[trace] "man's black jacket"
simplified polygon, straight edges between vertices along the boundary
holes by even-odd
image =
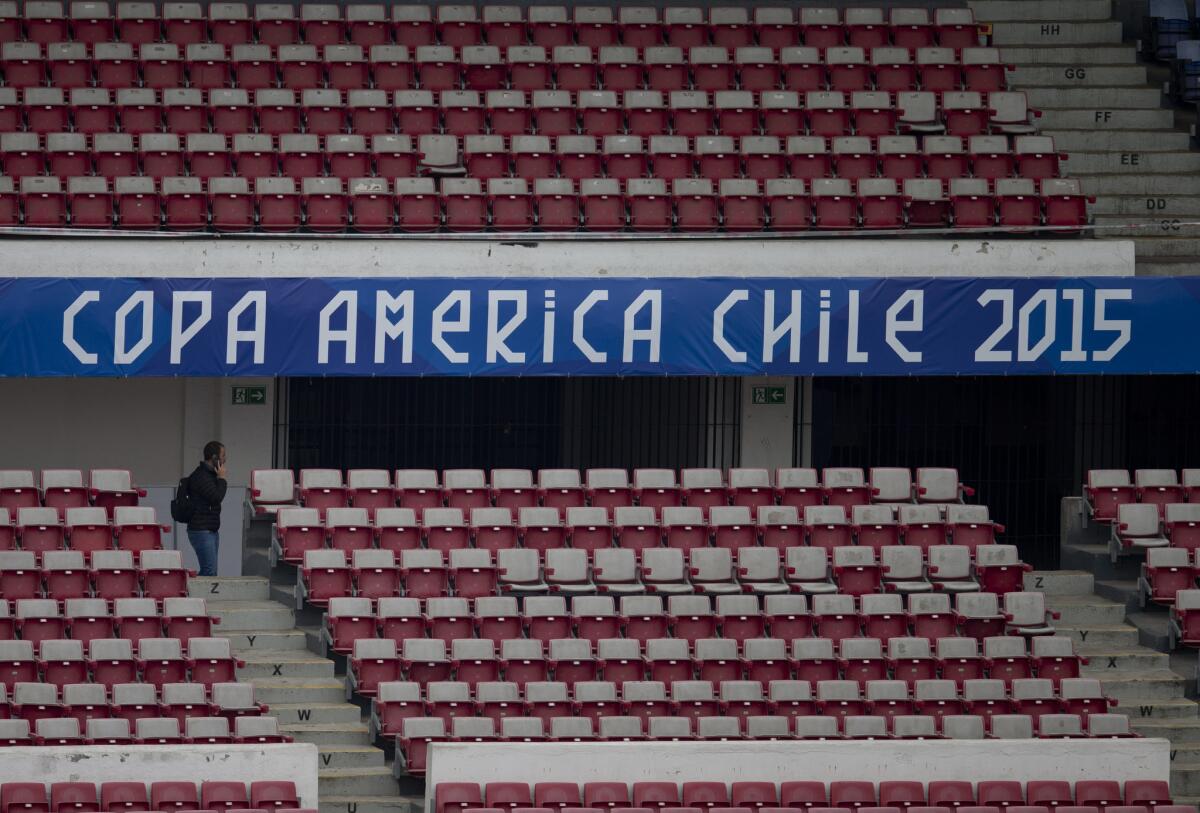
[[[226,481],[217,477],[216,472],[205,463],[200,463],[189,477],[189,490],[193,507],[193,517],[186,525],[190,531],[218,531],[220,527],[220,519],[221,503],[226,495],[227,487]]]

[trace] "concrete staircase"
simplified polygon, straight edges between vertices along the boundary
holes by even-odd
[[[1010,77],[1014,89],[1026,90],[1031,106],[1044,111],[1039,124],[1043,133],[1054,137],[1058,148],[1071,154],[1065,168],[1070,176],[1082,179],[1085,191],[1099,198],[1092,208],[1098,237],[1135,240],[1138,275],[1181,275],[1191,273],[1200,262],[1200,226],[1182,225],[1200,220],[1200,152],[1190,150],[1190,136],[1180,115],[1163,104],[1161,67],[1139,64],[1136,45],[1124,41],[1122,23],[1112,19],[1112,0],[968,0],[979,21],[993,23],[992,42],[1000,48],[1005,61],[1017,67]]]
[[[316,631],[298,626],[295,612],[290,604],[272,600],[270,580],[259,575],[233,578],[194,578],[189,585],[191,595],[207,599],[210,614],[220,619],[214,634],[230,639],[236,655],[247,664],[238,673],[239,680],[254,684],[256,699],[270,705],[270,714],[279,720],[281,730],[299,742],[315,743],[319,750],[319,801],[321,813],[409,813],[410,800],[397,796],[398,787],[382,750],[370,744],[362,708],[346,701],[345,680],[336,674],[334,662],[310,651]]]

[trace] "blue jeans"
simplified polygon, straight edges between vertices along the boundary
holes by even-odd
[[[198,559],[200,576],[217,576],[219,533],[215,531],[188,530],[187,535],[190,543]]]

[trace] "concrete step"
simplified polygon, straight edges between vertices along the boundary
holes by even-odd
[[[1043,109],[1043,114],[1039,121],[1039,128],[1044,129],[1060,129],[1058,128],[1109,130],[1150,129],[1173,129],[1175,120],[1173,111],[1156,107],[1152,109],[1123,109],[1118,105],[1102,103],[1095,105],[1088,105],[1055,109]]]
[[[294,653],[287,651],[248,652],[240,653],[239,657],[243,658],[246,665],[238,670],[239,681],[259,677],[305,678],[314,677],[334,677],[334,662],[305,651],[298,651]]]
[[[1137,630],[1124,624],[1116,625],[1089,625],[1082,627],[1068,625],[1060,622],[1055,622],[1056,634],[1070,636],[1077,644],[1089,643],[1098,647],[1103,646],[1114,648],[1130,646],[1138,644],[1138,635]]]
[[[1148,607],[1147,609],[1128,613],[1127,620],[1138,632],[1140,641],[1142,645],[1161,651],[1166,652],[1169,646],[1168,619],[1166,612],[1156,608]]]
[[[1056,624],[1082,627],[1097,626],[1119,626],[1125,621],[1125,605],[1093,595],[1082,596],[1078,595],[1066,595],[1047,597],[1047,606],[1061,615]]]
[[[1184,697],[1185,681],[1173,671],[1159,669],[1137,674],[1123,674],[1106,676],[1103,681],[1105,693],[1119,700],[1123,708],[1127,703],[1135,708],[1139,702],[1164,699],[1180,699]]]
[[[294,615],[291,609],[273,601],[249,601],[227,602],[208,602],[210,613],[220,617],[220,622],[213,629],[222,632],[257,630],[291,630],[295,624]]]
[[[329,796],[321,794],[319,813],[418,813],[420,808],[408,800],[395,796],[364,797],[360,796]]]
[[[1132,174],[1116,173],[1083,175],[1072,171],[1072,176],[1080,178],[1084,192],[1090,195],[1103,196],[1121,195],[1142,197],[1170,195],[1190,195],[1195,193],[1197,186],[1197,178],[1185,175],[1167,174]]]
[[[1102,597],[1122,604],[1130,611],[1136,611],[1138,607],[1137,595],[1139,591],[1136,580],[1109,580],[1096,582],[1096,593]]]
[[[1186,742],[1176,744],[1172,744],[1171,751],[1171,762],[1178,761],[1185,764],[1189,763],[1200,762],[1200,743]]]
[[[255,698],[259,701],[273,705],[277,703],[292,704],[345,703],[345,682],[339,678],[272,678],[256,678],[251,681],[255,687]]]
[[[1120,196],[1113,195],[1100,198],[1088,208],[1098,221],[1101,216],[1119,215],[1126,219],[1131,216],[1135,218],[1183,218],[1190,219],[1200,217],[1200,195]]]
[[[1165,237],[1150,237],[1146,236],[1137,238],[1135,245],[1135,249],[1137,258],[1192,257],[1200,256],[1200,238],[1184,237],[1177,238]],[[1195,183],[1200,182],[1194,179],[1188,179]]]
[[[243,557],[243,572],[245,573],[269,578],[272,584],[294,584],[296,580],[297,569],[293,566],[282,564],[278,567],[272,567],[266,550],[256,550],[248,550]]]
[[[1048,45],[1117,44],[1122,42],[1122,23],[1105,19],[1080,21],[1059,21],[1061,17],[1055,17],[1051,22],[1008,22],[994,26],[991,40],[994,45]],[[1023,16],[1022,20],[1037,19]],[[1025,2],[1013,5],[1026,6]]]
[[[1094,573],[1097,579],[1137,579],[1139,572],[1139,560],[1129,557],[1122,557],[1115,565],[1110,562],[1107,546],[1099,544],[1086,544],[1082,545],[1066,544],[1061,547],[1061,566],[1075,570],[1082,570]]]
[[[364,754],[364,761],[357,764],[364,765],[384,764],[383,753],[378,749],[366,746],[367,734],[367,726],[360,721],[337,723],[313,723],[291,724],[281,726],[282,732],[292,736],[298,741],[312,743],[321,747],[322,753],[335,747],[355,746]],[[328,763],[321,759],[321,767],[344,767]],[[346,767],[353,767],[354,763],[349,763]]]
[[[1173,744],[1182,743],[1200,743],[1200,720],[1180,718],[1154,719],[1141,719],[1131,715],[1130,722],[1131,729],[1144,736],[1169,739]]]
[[[1192,795],[1200,795],[1200,761],[1188,762],[1181,762],[1177,760],[1171,763],[1171,770],[1170,785],[1173,793]]]
[[[1174,130],[1139,129],[1117,130],[1057,129],[1042,128],[1041,133],[1053,137],[1057,148],[1066,151],[1102,151],[1106,150],[1147,152],[1156,151],[1186,151],[1190,145],[1190,136],[1186,132]]]
[[[356,768],[387,767],[383,750],[371,746],[350,744],[323,746],[319,747],[318,762],[321,771],[332,770],[343,768]]]
[[[1188,217],[1166,217],[1150,218],[1127,215],[1106,215],[1094,217],[1095,228],[1093,233],[1098,237],[1134,240],[1165,237],[1171,238],[1200,237],[1200,222]]]
[[[1087,676],[1104,680],[1112,676],[1127,673],[1144,673],[1150,671],[1169,669],[1169,658],[1167,654],[1145,647],[1139,647],[1128,649],[1088,648],[1080,646],[1079,653],[1089,659],[1089,663],[1081,668],[1081,673]],[[277,709],[272,706],[272,714]]]
[[[1132,700],[1121,702],[1114,710],[1129,716],[1131,729],[1146,723],[1161,722],[1170,722],[1200,724],[1200,718],[1197,718],[1197,707],[1194,701],[1184,698],[1163,698],[1159,699]],[[1146,736],[1159,736],[1147,734]]]
[[[1058,21],[1063,20],[1108,20],[1111,15],[1111,0],[1075,0],[1069,3],[1065,3],[1058,0],[968,0],[966,5],[974,10],[976,19],[981,22],[996,22],[1042,20]]]
[[[307,640],[305,634],[299,630],[254,630],[222,633],[217,636],[229,639],[234,650],[240,653],[257,652],[288,651],[301,651],[307,649]]]
[[[303,724],[359,723],[362,718],[362,711],[358,706],[348,703],[276,703],[270,705],[270,714],[278,719],[281,726]]]
[[[1159,109],[1162,98],[1162,90],[1155,87],[1144,87],[1130,88],[1057,86],[1059,87],[1038,87],[1026,89],[1029,104],[1036,109],[1048,110],[1053,109],[1091,107],[1111,110],[1126,109]]]
[[[292,584],[280,584],[272,583],[270,590],[270,597],[272,601],[291,607],[295,607],[296,585]]]
[[[1084,67],[1094,64],[1115,65],[1119,64],[1134,65],[1138,63],[1138,52],[1133,46],[1122,44],[1111,45],[1061,46],[1009,46],[1001,48],[1001,56],[1006,63],[1021,66],[1054,65]]]
[[[1200,255],[1189,257],[1146,258],[1138,260],[1135,273],[1139,276],[1155,276],[1160,277],[1183,276],[1193,276],[1200,272]]]
[[[1026,590],[1041,592],[1048,596],[1090,596],[1093,591],[1094,576],[1090,573],[1082,571],[1057,570],[1059,571],[1033,571],[1024,575],[1024,585]]]
[[[1087,174],[1130,174],[1137,175],[1151,173],[1193,173],[1200,172],[1200,153],[1187,151],[1175,152],[1162,151],[1110,152],[1083,152],[1077,151],[1069,154],[1067,168],[1071,176],[1081,176]]]
[[[1036,66],[1018,65],[1009,75],[1010,85],[1022,89],[1049,86],[1110,87],[1127,86],[1143,86],[1147,84],[1147,72],[1144,66],[1127,64],[1109,65],[1093,61],[1079,66]]]
[[[333,768],[320,771],[319,779],[320,798],[356,795],[369,796],[385,796],[395,794],[398,789],[396,780],[391,770],[385,766],[373,766],[369,767]]]
[[[209,601],[266,601],[269,593],[269,582],[263,577],[244,576],[240,577],[193,577],[188,581],[189,596],[203,598]]]

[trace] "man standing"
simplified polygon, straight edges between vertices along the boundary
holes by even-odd
[[[210,441],[203,449],[203,460],[188,478],[188,490],[192,506],[192,517],[187,523],[188,539],[199,560],[199,576],[217,576],[217,568],[221,504],[227,492],[226,471],[226,451],[224,445],[216,441]]]

